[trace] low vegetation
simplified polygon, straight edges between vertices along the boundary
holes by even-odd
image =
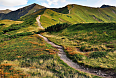
[[[37,29],[38,27],[35,21],[36,20],[28,19],[30,17],[26,16],[28,17],[23,18],[23,16],[20,20],[22,19],[24,22],[9,24],[11,23],[6,24],[5,21],[3,24],[1,21],[1,25],[0,46],[0,76],[2,77],[6,77],[11,78],[9,77],[26,78],[31,78],[35,77],[36,78],[40,77],[53,78],[70,78],[74,77],[83,78],[99,78],[96,76],[94,76],[90,74],[88,74],[81,72],[69,67],[69,66],[62,61],[60,59],[57,54],[58,52],[58,50],[45,42],[43,39],[36,34],[33,34],[37,31],[32,31],[32,29],[27,29],[30,27],[34,27]],[[69,24],[65,24],[61,26],[61,29],[63,29]],[[36,17],[32,18],[35,19]],[[39,30],[40,29],[36,30],[39,31]],[[26,19],[24,18],[28,18]],[[14,22],[13,20],[12,22]],[[32,23],[29,23],[30,22]]]
[[[87,23],[83,24],[80,24],[70,25],[64,29],[61,30],[57,32],[55,30],[52,32],[49,31],[45,33],[42,34],[50,39],[50,40],[59,45],[62,45],[64,47],[65,51],[66,52],[68,57],[74,60],[74,61],[79,63],[82,64],[93,67],[94,68],[100,68],[111,69],[115,70],[116,66],[115,58],[116,52],[115,54],[116,47],[115,43],[116,43],[115,35],[116,29],[116,24],[114,23]],[[50,27],[57,29],[56,26],[54,27]],[[62,23],[61,27],[63,25]],[[50,28],[49,26],[48,29]],[[46,29],[47,31],[47,28]]]
[[[0,50],[1,48],[0,57],[1,57],[0,60],[1,61],[0,68],[0,75],[3,75],[3,77],[16,77],[16,76],[20,78],[21,77],[25,77],[23,78],[30,77],[42,77],[59,78],[70,77],[68,78],[75,77],[82,78],[87,78],[96,77],[91,75],[79,72],[73,69],[68,66],[62,61],[60,59],[57,54],[58,50],[54,48],[50,45],[45,42],[42,38],[35,34],[35,35],[26,36],[17,38],[7,41],[0,43]]]
[[[6,20],[0,20],[0,72],[0,76],[3,77],[9,77],[28,78],[28,77],[32,78],[32,77],[36,78],[40,77],[47,78],[99,78],[99,77],[89,74],[78,71],[70,67],[61,60],[60,59],[57,54],[58,50],[47,43],[40,37],[36,34],[34,33],[40,33],[45,36],[56,44],[64,46],[64,50],[69,58],[76,62],[80,64],[84,64],[86,66],[94,68],[98,68],[112,70],[116,70],[116,39],[116,23],[112,23],[116,21],[115,16],[115,8],[111,6],[112,10],[108,8],[102,9],[104,8],[93,8],[76,5],[67,5],[67,6],[61,9],[42,9],[32,13],[35,9],[31,10],[29,14],[21,17],[18,21]],[[41,15],[41,19],[40,19],[42,26],[46,28],[47,29],[41,31],[40,26],[39,28],[36,21],[36,17],[38,17],[38,15]]]

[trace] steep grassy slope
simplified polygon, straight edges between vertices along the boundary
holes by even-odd
[[[51,25],[53,25],[59,23],[63,23],[65,22],[73,24],[80,23],[93,23],[108,22],[115,22],[116,20],[116,7],[99,8],[95,8],[83,6],[72,4],[73,5],[68,5],[64,8],[60,9],[55,10],[57,9],[46,9],[43,15],[42,15],[40,20],[42,24],[42,26],[47,27]]]
[[[10,13],[4,14],[0,14],[0,19],[5,19],[16,20],[20,18],[22,16],[30,14],[39,10],[40,9],[46,8],[44,6],[40,6],[40,5],[34,3],[34,4],[21,8],[15,11],[11,11]]]
[[[58,26],[49,27],[45,30],[51,32],[42,34],[44,35],[50,39],[50,40],[59,45],[63,45],[66,52],[68,56],[76,62],[86,65],[91,66],[89,67],[99,68],[114,69],[115,71],[116,65],[116,61],[115,63],[116,57],[116,51],[115,53],[116,47],[116,29],[116,23],[87,23],[85,24],[66,25],[65,23],[63,26],[62,24],[56,25]],[[65,29],[62,27],[65,27],[64,25],[67,27]]]

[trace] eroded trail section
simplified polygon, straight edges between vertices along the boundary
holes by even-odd
[[[58,56],[59,56],[61,60],[63,60],[66,64],[75,69],[86,73],[90,73],[90,74],[102,77],[109,78],[116,78],[116,77],[113,76],[114,73],[110,73],[106,74],[105,71],[94,69],[88,68],[84,68],[84,66],[79,65],[79,64],[74,62],[67,57],[64,51],[64,48],[61,46],[57,45],[50,41],[45,37],[40,34],[37,34],[41,37],[48,43],[59,50]]]
[[[42,26],[41,27],[41,22],[40,21],[41,15],[39,15],[36,19],[39,27],[43,29],[45,28]]]

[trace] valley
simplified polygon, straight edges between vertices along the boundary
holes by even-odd
[[[116,76],[116,61],[115,63],[116,57],[116,33],[115,35],[116,29],[116,16],[115,11],[116,13],[116,7],[110,6],[102,6],[101,8],[97,8],[89,7],[73,4],[66,5],[65,7],[61,8],[47,8],[43,6],[34,3],[34,4],[24,7],[15,11],[13,11],[6,13],[0,13],[0,68],[0,77],[3,78],[58,78],[115,78]],[[17,17],[12,17],[12,15],[16,16]]]

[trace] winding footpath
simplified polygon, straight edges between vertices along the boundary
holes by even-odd
[[[72,7],[69,11],[69,15],[71,11],[74,7],[74,6],[73,4]]]
[[[64,53],[64,48],[61,46],[55,44],[49,40],[45,37],[40,34],[38,34],[39,36],[43,38],[46,42],[59,50],[58,56],[59,56],[61,60],[63,60],[66,64],[75,69],[79,71],[80,71],[94,75],[106,78],[116,78],[116,76],[114,76],[114,73],[110,72],[106,74],[105,72],[107,71],[95,69],[89,68],[85,68],[84,66],[80,65],[79,64],[74,62],[67,57],[65,51]],[[38,23],[38,25],[42,28],[43,28],[40,23],[40,21],[36,19]],[[38,16],[40,17],[36,17],[40,19],[41,16]]]
[[[41,27],[41,22],[39,21],[41,16],[40,14],[36,19],[37,23],[38,21],[38,26],[43,29],[45,28],[42,26]]]

